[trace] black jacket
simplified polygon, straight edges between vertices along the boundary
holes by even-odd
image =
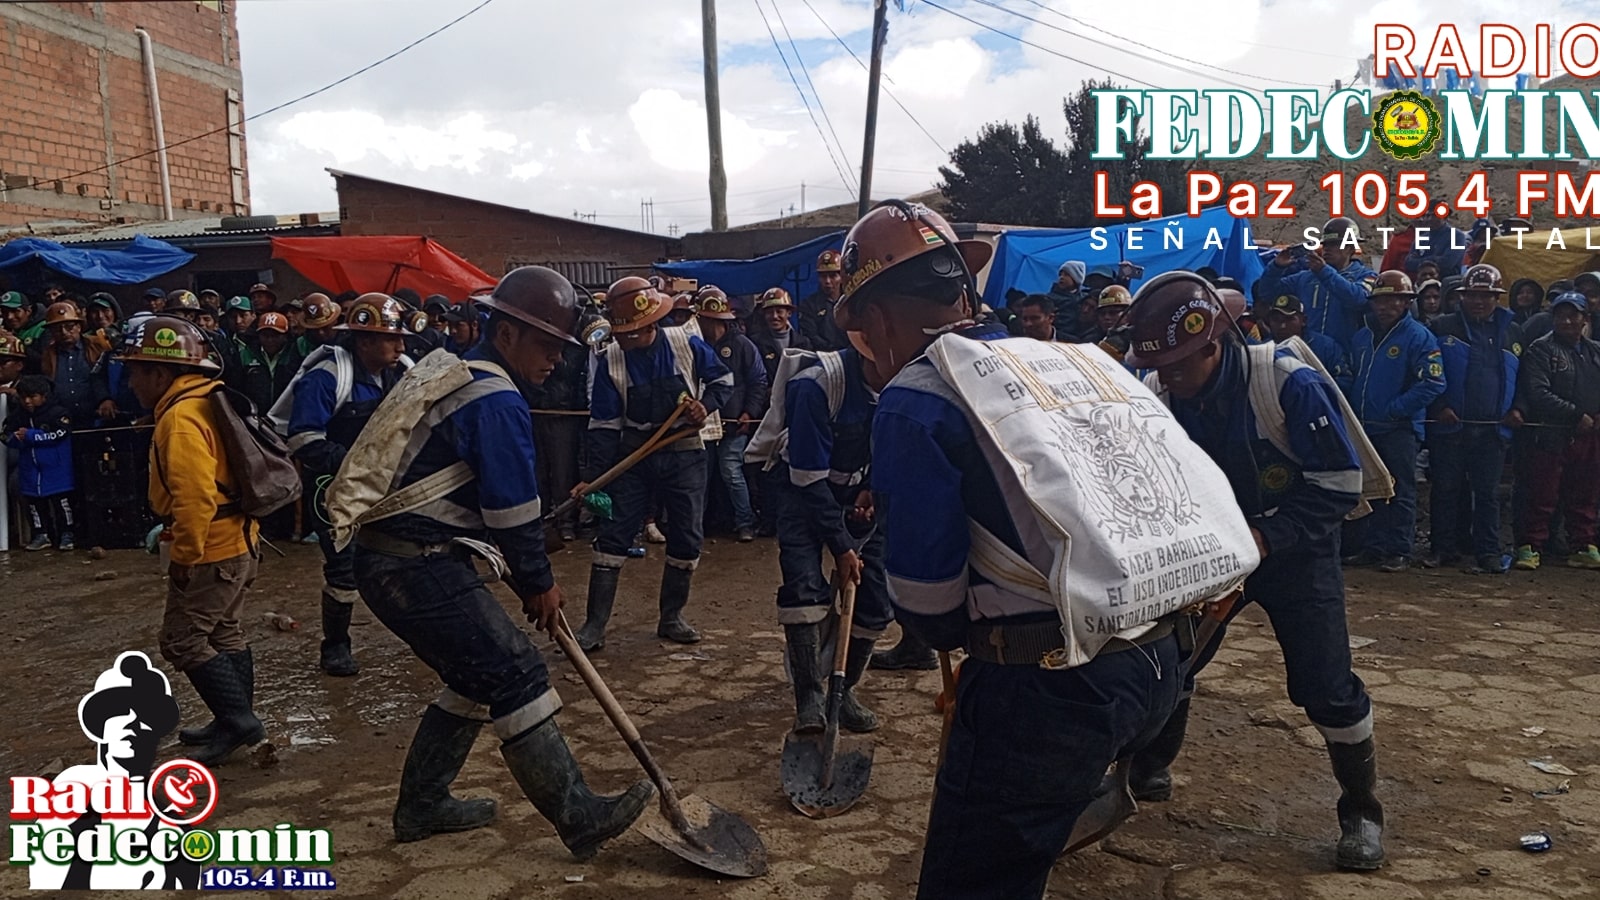
[[[1573,347],[1562,344],[1551,334],[1537,340],[1525,349],[1520,362],[1516,403],[1529,423],[1564,427],[1531,429],[1534,444],[1542,449],[1560,449],[1569,441],[1580,418],[1585,413],[1600,420],[1600,343],[1581,337]]]
[[[584,410],[588,408],[587,379],[590,351],[588,347],[567,345],[563,350],[561,360],[548,378],[540,385],[519,385],[533,409],[570,410]]]
[[[725,424],[737,421],[742,414],[759,421],[765,410],[767,398],[767,379],[762,359],[755,345],[743,334],[730,328],[721,341],[712,346],[722,361],[732,372],[734,379],[733,391],[719,411]]]
[[[810,343],[809,349],[820,350],[838,350],[849,346],[848,339],[842,329],[838,327],[833,315],[834,302],[819,290],[802,300],[798,306],[799,329]]]
[[[778,344],[770,331],[763,324],[750,335],[750,339],[755,345],[760,355],[766,374],[766,383],[770,389],[785,347]],[[792,328],[788,331],[791,338],[787,349],[817,350],[821,349],[812,344],[803,332]]]

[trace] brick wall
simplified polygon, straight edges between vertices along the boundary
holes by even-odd
[[[161,190],[151,113],[136,26],[147,29],[155,45],[158,84],[169,159],[174,214],[248,214],[248,183],[235,203],[226,131],[177,146],[171,145],[227,125],[227,91],[243,94],[233,3],[177,2],[72,2],[0,5],[0,126],[0,226],[47,219],[99,220],[160,218]],[[77,174],[148,152],[149,156],[120,163],[108,170]]]
[[[341,212],[342,235],[419,235],[431,237],[493,276],[504,274],[508,259],[522,264],[552,262],[604,262],[611,266],[646,266],[676,252],[676,239],[606,227],[354,176],[336,175]]]

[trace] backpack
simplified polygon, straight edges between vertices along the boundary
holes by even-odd
[[[270,420],[259,414],[248,396],[219,382],[213,382],[204,394],[194,393],[178,401],[206,398],[236,487],[230,488],[218,482],[217,488],[230,502],[218,511],[220,516],[236,510],[251,518],[262,518],[300,499],[302,492],[301,476],[287,446]],[[165,474],[160,469],[160,454],[153,454],[162,484],[166,486]]]
[[[837,351],[814,351],[787,347],[783,353],[773,377],[769,406],[747,446],[744,459],[746,463],[762,465],[763,470],[769,470],[784,457],[788,441],[788,428],[786,420],[786,388],[789,381],[801,372],[820,366],[819,382],[825,391],[830,418],[837,416],[843,404],[846,390],[846,379],[842,355]]]

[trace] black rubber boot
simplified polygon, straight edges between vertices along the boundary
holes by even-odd
[[[585,653],[590,653],[603,649],[605,629],[613,610],[621,569],[592,564],[589,576],[586,620],[575,634],[576,642]]]
[[[480,722],[456,716],[430,703],[421,718],[404,766],[398,800],[392,818],[396,841],[401,843],[417,841],[436,834],[466,831],[490,824],[496,816],[496,803],[491,799],[459,800],[450,793],[450,786],[467,759],[481,726]]]
[[[937,655],[933,649],[903,629],[900,642],[894,647],[888,650],[873,652],[870,664],[870,668],[882,670],[934,670],[938,668]]]
[[[688,602],[694,571],[667,564],[663,569],[659,600],[660,616],[657,635],[661,638],[681,644],[694,644],[701,640],[699,633],[684,620],[682,613]]]
[[[238,747],[259,743],[266,735],[265,728],[251,710],[250,701],[254,686],[246,682],[237,665],[224,654],[219,654],[204,664],[185,673],[215,718],[215,727],[210,741],[189,754],[189,758],[208,766],[220,764]]]
[[[353,611],[353,604],[342,603],[327,594],[323,594],[321,607],[322,615],[323,637],[320,648],[320,668],[328,675],[345,677],[358,674],[360,669],[351,652],[349,628]]]
[[[1383,824],[1383,809],[1374,793],[1377,780],[1374,740],[1370,738],[1358,744],[1327,744],[1333,772],[1342,790],[1337,806],[1341,834],[1336,853],[1336,865],[1343,870],[1368,871],[1379,869],[1386,860],[1382,844]]]
[[[622,794],[608,797],[594,794],[587,786],[580,769],[552,716],[536,727],[502,744],[501,751],[507,765],[524,793],[542,815],[554,824],[563,843],[575,857],[581,860],[593,856],[605,842],[625,832],[643,812],[655,791],[650,781],[639,781]]]
[[[1129,785],[1135,799],[1142,802],[1160,802],[1170,800],[1173,790],[1170,767],[1179,754],[1186,735],[1191,699],[1185,698],[1178,703],[1162,729],[1152,741],[1134,755],[1130,766]]]
[[[821,623],[784,625],[788,663],[795,696],[796,710],[794,732],[798,734],[813,734],[823,732],[826,723],[825,716],[824,675],[820,643]]]
[[[845,692],[840,707],[840,727],[855,733],[867,733],[877,730],[880,725],[878,716],[860,702],[854,690],[862,678],[872,655],[875,638],[850,638],[847,652],[844,685]]]

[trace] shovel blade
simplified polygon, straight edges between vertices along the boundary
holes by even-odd
[[[801,735],[790,733],[786,739],[781,760],[781,776],[784,789],[793,806],[806,816],[816,819],[837,816],[848,810],[864,793],[870,779],[875,747],[869,740],[838,745],[834,758],[831,783],[825,788],[824,740],[822,735]]]
[[[653,806],[639,819],[638,830],[653,842],[679,857],[697,866],[722,875],[739,878],[758,878],[767,872],[767,851],[759,835],[746,821],[693,794],[677,798],[692,832],[685,835],[673,827],[658,806]]]
[[[1062,855],[1068,854],[1099,841],[1110,835],[1130,816],[1138,809],[1128,784],[1126,765],[1118,763],[1118,777],[1109,779],[1108,790],[1095,797],[1079,816],[1074,826]]]

